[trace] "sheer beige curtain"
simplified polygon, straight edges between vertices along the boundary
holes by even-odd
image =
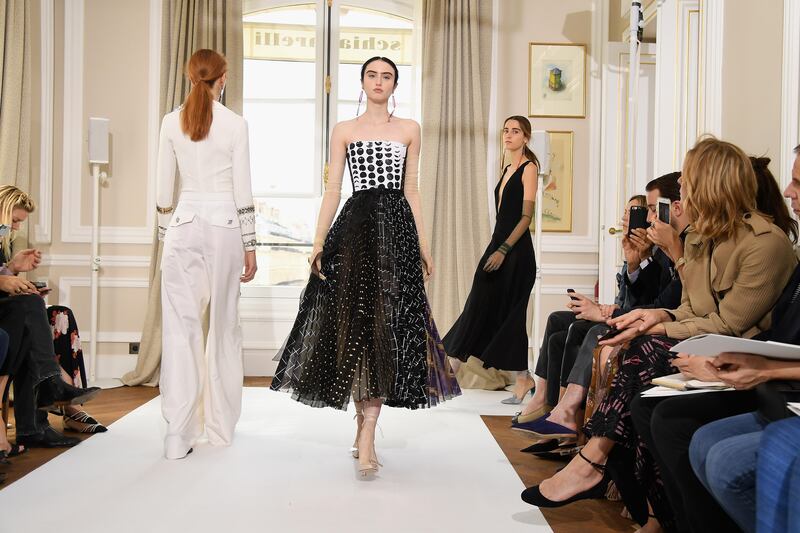
[[[191,88],[184,72],[186,63],[194,51],[201,48],[210,48],[224,54],[228,61],[228,79],[224,96],[224,104],[237,113],[242,113],[243,40],[242,29],[242,0],[163,0],[162,25],[161,116],[180,106]],[[154,386],[158,385],[161,355],[161,289],[160,268],[162,248],[154,233],[150,272],[150,290],[136,369],[122,377],[126,385],[142,385]]]
[[[492,12],[492,0],[424,0],[422,68],[422,127],[421,186],[425,223],[437,271],[430,284],[429,295],[436,320],[443,335],[448,330],[458,316],[469,292],[477,262],[490,238],[486,196],[487,125],[490,79]]]
[[[0,184],[11,184],[29,192],[30,177],[31,65],[31,47],[30,6],[28,0],[0,0]]]

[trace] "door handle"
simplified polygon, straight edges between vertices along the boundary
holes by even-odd
[[[625,231],[621,228],[610,227],[608,231],[610,235],[615,236],[619,234],[620,235]]]

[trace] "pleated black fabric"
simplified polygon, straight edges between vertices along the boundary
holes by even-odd
[[[385,141],[359,141],[348,146],[348,160],[356,193],[345,204],[329,231],[323,247],[322,270],[325,280],[312,275],[302,295],[298,315],[289,337],[278,355],[280,362],[271,388],[291,392],[293,398],[311,406],[345,409],[351,397],[356,401],[382,398],[387,406],[413,409],[433,406],[461,393],[448,363],[432,317],[424,288],[418,236],[410,207],[403,194],[405,145]],[[365,169],[360,169],[359,157],[363,160]]]

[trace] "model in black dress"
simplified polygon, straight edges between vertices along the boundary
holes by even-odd
[[[535,281],[536,266],[534,250],[529,231],[537,185],[538,159],[527,146],[531,133],[530,123],[525,117],[513,116],[506,120],[503,130],[505,155],[513,162],[504,167],[502,176],[495,189],[496,225],[490,242],[478,264],[471,290],[462,313],[443,340],[447,354],[465,362],[471,355],[483,360],[484,367],[518,372],[515,396],[503,402],[518,404],[532,384],[528,371],[528,339],[526,321],[528,300]]]

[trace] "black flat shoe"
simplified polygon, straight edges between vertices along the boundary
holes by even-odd
[[[0,456],[7,458],[12,458],[20,455],[26,452],[28,450],[18,443],[16,444],[11,444],[11,449],[8,451],[0,451]]]
[[[64,436],[49,425],[42,434],[36,435],[26,435],[17,437],[17,444],[24,445],[26,449],[31,448],[43,448],[66,447],[73,447],[82,441],[77,438]]]
[[[521,450],[521,452],[535,454],[540,453],[551,452],[559,447],[559,439],[550,439],[540,442],[539,442]]]
[[[82,404],[91,400],[102,390],[98,387],[92,387],[84,389],[75,387],[68,384],[63,381],[60,376],[53,376],[42,381],[35,389],[36,404],[38,409],[45,410],[50,410],[60,406]]]
[[[562,501],[553,501],[542,495],[538,485],[528,488],[522,492],[521,496],[522,500],[529,504],[542,508],[556,508],[568,505],[577,501],[588,499],[599,499],[605,496],[609,480],[605,472],[605,466],[593,462],[589,460],[579,451],[578,455],[590,464],[599,472],[603,474],[603,478],[594,486],[567,499]]]

